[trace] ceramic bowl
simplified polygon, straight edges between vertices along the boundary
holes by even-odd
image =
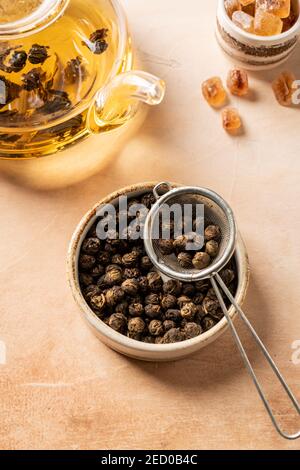
[[[95,221],[97,216],[97,210],[100,205],[110,203],[116,203],[120,196],[137,197],[152,190],[157,183],[142,183],[124,188],[107,196],[94,206],[91,210],[87,212],[78,225],[73,235],[69,246],[68,253],[67,267],[69,283],[75,300],[83,316],[89,325],[102,342],[114,350],[127,356],[137,359],[147,361],[168,361],[181,359],[201,349],[219,338],[226,330],[228,326],[226,319],[224,317],[214,328],[195,338],[178,343],[163,345],[148,344],[130,339],[112,329],[101,321],[93,312],[85,300],[82,294],[79,282],[78,273],[78,261],[81,245],[87,233],[90,229]],[[236,295],[236,300],[240,306],[243,304],[247,291],[249,279],[249,263],[245,246],[239,234],[235,253],[235,257],[238,271],[238,285]],[[229,313],[233,319],[236,315],[234,308],[231,307]]]
[[[224,4],[224,0],[218,0],[216,34],[217,40],[222,49],[233,59],[236,64],[251,70],[259,70],[270,69],[279,65],[286,61],[294,50],[297,44],[300,32],[300,15],[292,28],[285,32],[274,36],[259,36],[245,32],[233,23],[227,14]],[[292,0],[294,6],[294,10],[299,16],[299,0]]]

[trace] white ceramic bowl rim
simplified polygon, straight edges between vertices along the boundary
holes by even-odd
[[[189,350],[192,346],[207,340],[212,336],[216,335],[227,328],[227,321],[225,317],[212,328],[206,332],[192,339],[183,341],[182,342],[163,345],[150,344],[137,341],[129,338],[115,331],[99,319],[89,306],[84,298],[79,284],[78,275],[78,257],[82,241],[88,231],[94,223],[99,206],[116,200],[121,194],[147,191],[151,191],[158,182],[148,183],[141,183],[136,186],[132,186],[121,189],[98,202],[82,219],[76,229],[73,235],[69,246],[67,263],[68,277],[71,289],[74,297],[77,303],[85,314],[89,322],[96,330],[100,330],[104,336],[108,337],[111,341],[122,344],[138,354],[139,351],[148,352],[172,352],[177,351],[179,347],[182,350]],[[249,274],[248,276],[240,290],[246,289],[249,279]],[[236,313],[232,306],[230,312],[231,317],[234,317]]]
[[[269,36],[260,36],[244,31],[236,25],[233,22],[229,17],[226,11],[225,6],[224,0],[219,0],[219,6],[221,9],[224,19],[227,24],[228,28],[231,28],[238,34],[253,41],[254,39],[258,43],[264,44],[269,43],[280,41],[284,41],[285,39],[289,39],[289,37],[294,35],[299,29],[300,32],[300,11],[296,22],[293,27],[286,31],[277,35]],[[300,8],[300,1],[299,3],[299,10]]]

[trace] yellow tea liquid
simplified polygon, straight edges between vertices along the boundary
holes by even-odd
[[[40,6],[43,0],[0,0],[0,157],[5,158],[40,156],[57,151],[88,135],[90,131],[86,123],[88,111],[96,93],[107,81],[116,60],[119,43],[119,35],[116,16],[110,2],[106,0],[71,0],[64,12],[56,21],[48,25],[42,30],[23,37],[8,39],[1,35],[1,24],[20,19],[20,11],[28,15]]]

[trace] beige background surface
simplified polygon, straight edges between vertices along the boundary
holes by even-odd
[[[238,355],[229,333],[205,350],[179,363],[146,364],[125,358],[108,349],[93,336],[79,315],[66,282],[65,257],[70,236],[83,213],[105,194],[135,181],[168,179],[210,187],[222,194],[233,206],[250,254],[252,270],[251,284],[245,309],[299,398],[300,394],[300,365],[292,364],[293,342],[300,339],[299,293],[300,227],[300,139],[299,135],[300,109],[285,109],[276,105],[269,82],[279,71],[251,75],[252,99],[231,100],[239,108],[245,124],[245,134],[237,138],[229,137],[221,128],[220,115],[205,104],[200,94],[200,82],[212,75],[226,76],[230,63],[219,50],[214,38],[214,21],[216,0],[204,1],[155,0],[149,1],[125,0],[136,46],[146,69],[161,76],[167,81],[168,91],[163,105],[151,111],[141,131],[123,150],[102,173],[76,187],[52,192],[39,192],[15,184],[2,177],[0,181],[0,280],[1,290],[0,313],[0,341],[5,342],[7,351],[6,364],[0,365],[0,447],[8,449],[92,449],[96,448],[135,449],[209,448],[218,449],[297,449],[300,443],[285,442],[274,432]],[[282,422],[294,430],[296,421],[286,401],[247,334],[242,329],[242,336]],[[285,67],[294,70],[300,80],[299,47],[293,58]],[[93,151],[99,151],[94,140]]]

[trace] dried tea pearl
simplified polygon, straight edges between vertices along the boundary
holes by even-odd
[[[135,266],[138,260],[139,256],[134,250],[133,252],[126,254],[123,256],[122,261],[124,265],[124,266],[129,267]]]
[[[210,225],[206,227],[205,232],[205,240],[208,241],[214,239],[219,239],[221,235],[221,231],[219,226],[215,225]]]
[[[177,299],[178,307],[179,305],[180,309],[185,305],[192,302],[191,298],[187,296],[183,296],[185,295],[181,296]]]
[[[226,11],[229,17],[232,18],[233,13],[236,11],[242,10],[241,9],[241,4],[239,0],[225,0],[224,2]]]
[[[117,265],[111,264],[109,265],[105,268],[105,273],[108,273],[112,271],[116,271],[115,270],[121,273],[122,273],[122,267]]]
[[[48,57],[48,47],[36,44],[34,44],[31,48],[28,55],[28,59],[30,63],[35,64],[43,64]]]
[[[99,264],[97,265],[95,265],[90,272],[90,274],[92,277],[96,278],[104,274],[105,270],[103,266]]]
[[[208,297],[213,300],[217,300],[217,296],[215,292],[214,288],[210,288],[207,293],[206,297]]]
[[[259,8],[256,11],[254,22],[254,30],[257,35],[266,36],[270,36],[277,35],[281,33],[283,28],[283,23],[281,19],[273,14],[263,10]]]
[[[106,299],[104,294],[100,294],[102,295],[96,295],[92,296],[90,300],[90,304],[92,308],[99,312],[102,312],[106,305]]]
[[[125,301],[120,302],[115,308],[115,312],[117,313],[121,313],[125,315],[127,314],[128,308],[128,302],[124,300]]]
[[[223,282],[227,285],[231,284],[235,278],[235,274],[233,270],[226,268],[228,269],[224,269],[219,273],[221,278],[222,278]]]
[[[166,320],[170,320],[176,322],[181,320],[182,319],[180,310],[174,309],[168,309],[164,316]]]
[[[141,200],[141,204],[145,206],[147,209],[151,209],[152,205],[156,202],[156,199],[153,193],[148,193],[144,195]]]
[[[128,331],[132,333],[140,334],[144,331],[146,326],[144,321],[139,317],[137,317],[129,320],[128,325]]]
[[[212,77],[204,82],[202,85],[202,92],[204,97],[209,104],[213,107],[218,107],[223,106],[227,99],[227,94],[223,86],[221,79],[218,77]]]
[[[178,252],[182,252],[185,250],[186,246],[187,240],[186,236],[183,236],[183,235],[176,238],[173,243],[173,248],[178,254]]]
[[[153,265],[149,257],[147,256],[145,256],[141,258],[140,265],[143,270],[148,270],[152,269]]]
[[[137,268],[126,268],[124,271],[124,278],[127,279],[131,279],[135,278],[136,279],[140,277],[141,275],[141,273],[139,269]]]
[[[169,255],[173,253],[173,241],[171,240],[166,240],[163,239],[159,240],[158,244],[160,252],[164,255]]]
[[[86,287],[93,284],[93,277],[91,275],[83,273],[82,272],[79,276],[79,280],[81,285]]]
[[[229,71],[227,79],[227,86],[230,91],[233,95],[242,96],[248,94],[249,88],[248,75],[246,71],[241,69],[233,69]]]
[[[206,280],[195,281],[195,286],[197,293],[205,293],[211,286],[210,281]]]
[[[135,296],[138,293],[139,289],[139,285],[137,280],[135,279],[128,279],[124,281],[121,286],[125,293],[131,296]]]
[[[218,310],[211,313],[210,314],[211,317],[217,322],[221,321],[223,319],[224,315],[221,309]]]
[[[162,279],[159,273],[155,272],[150,272],[147,277],[149,289],[152,292],[158,292],[161,290],[163,283]]]
[[[92,269],[96,262],[96,260],[94,256],[84,254],[79,257],[79,265],[83,270],[87,270]]]
[[[173,328],[176,328],[176,323],[174,321],[170,320],[165,320],[163,323],[163,327],[165,332],[166,332]]]
[[[120,254],[116,254],[112,257],[111,261],[113,264],[121,266],[123,264],[122,261],[122,256]]]
[[[125,294],[122,288],[118,286],[114,286],[106,292],[106,299],[107,305],[111,307],[115,305],[120,303],[123,299]]]
[[[151,335],[156,336],[160,336],[164,334],[164,330],[162,322],[159,320],[152,320],[149,325],[148,328]]]
[[[218,242],[214,240],[211,240],[206,243],[205,250],[208,255],[213,258],[217,256],[219,252],[219,246]]]
[[[199,292],[193,297],[193,303],[197,305],[201,305],[203,301],[204,297],[204,294]]]
[[[282,72],[272,83],[272,88],[275,96],[279,104],[283,106],[292,106],[292,97],[294,90],[293,85],[296,79],[293,73],[289,72]]]
[[[92,284],[93,285],[89,285],[84,291],[85,298],[88,300],[95,295],[97,295],[101,294],[101,292],[100,288],[96,285]]]
[[[133,332],[127,331],[127,337],[136,341],[141,341],[141,338],[142,334],[140,333]]]
[[[144,336],[146,337],[142,338],[142,342],[149,344],[154,344],[155,342],[155,338],[152,336]]]
[[[197,307],[192,303],[188,303],[184,305],[183,306],[181,309],[181,315],[183,319],[190,320],[190,321],[193,320],[197,311]]]
[[[111,328],[118,332],[122,332],[125,328],[127,324],[127,320],[125,316],[121,313],[115,313],[109,317],[108,324]]]
[[[113,286],[122,282],[123,278],[122,271],[118,270],[120,269],[113,268],[107,272],[104,279],[107,286]]]
[[[186,339],[184,333],[178,328],[173,328],[166,332],[161,341],[162,344],[169,344],[183,341]]]
[[[137,317],[142,316],[144,313],[144,308],[142,304],[140,303],[133,303],[131,304],[130,304],[128,309],[129,313],[130,316]]]
[[[105,266],[109,264],[111,259],[110,254],[108,252],[102,251],[98,254],[98,260],[100,263],[101,264]]]
[[[195,317],[195,321],[200,322],[201,322],[201,321],[206,315],[206,314],[202,306],[203,305],[197,305],[197,311]]]
[[[103,290],[104,289],[107,287],[105,280],[105,275],[102,275],[97,281],[97,286],[101,289]]]
[[[145,297],[145,305],[152,305],[150,304],[156,305],[160,305],[161,301],[161,298],[159,294],[157,294],[153,293]]]
[[[216,324],[216,323],[211,317],[205,316],[201,321],[201,325],[204,331],[207,331],[214,327]]]
[[[140,292],[146,293],[148,290],[148,281],[146,276],[141,276],[137,279],[139,287],[139,289],[142,291]]]
[[[167,295],[164,295],[161,301],[161,305],[164,310],[166,310],[174,308],[177,306],[177,298],[174,296],[170,294],[165,294]]]
[[[100,249],[101,243],[99,239],[97,238],[88,238],[86,239],[85,239],[82,245],[82,251],[88,254],[92,255],[97,254]]]
[[[187,297],[191,297],[195,294],[196,288],[195,290],[195,285],[192,283],[184,283],[182,287],[182,295],[189,296]]]
[[[192,260],[193,259],[191,254],[184,252],[182,252],[178,254],[177,259],[180,266],[184,269],[192,269],[193,265]]]
[[[277,16],[280,18],[286,18],[290,15],[291,5],[291,0],[256,0],[256,8],[267,12]]]
[[[180,281],[176,280],[169,280],[163,284],[163,291],[165,294],[169,294],[173,295],[177,297],[180,296],[182,289],[182,284]]]
[[[147,317],[152,318],[156,318],[160,317],[161,313],[162,313],[160,305],[156,305],[150,304],[145,306],[145,313]]]
[[[214,300],[208,297],[206,297],[203,301],[202,307],[205,313],[208,314],[216,312],[220,307],[218,300]]]
[[[210,265],[211,259],[209,255],[206,253],[200,252],[195,255],[192,262],[195,269],[200,270],[207,268]]]
[[[143,296],[139,295],[135,295],[137,296],[131,297],[132,300],[131,303],[139,303],[143,304],[144,303],[144,299]]]
[[[128,205],[128,209],[133,208],[135,211],[136,206],[140,205],[140,203],[139,199],[133,198],[129,200]],[[135,213],[134,216],[136,215]]]
[[[250,33],[254,33],[254,18],[250,15],[243,11],[235,11],[232,16],[232,20],[234,24],[244,31]]]
[[[163,337],[161,336],[157,336],[159,337],[154,337],[154,344],[163,344]]]
[[[133,252],[135,252],[138,256],[139,257],[143,255],[144,253],[144,247],[140,245],[135,245],[137,246],[133,246],[132,251]]]
[[[202,329],[201,326],[196,323],[192,322],[188,322],[184,327],[183,330],[184,336],[185,334],[186,339],[190,339],[194,338],[198,336],[202,333]]]
[[[186,319],[182,319],[180,325],[182,332],[185,326],[188,322],[188,320]]]

